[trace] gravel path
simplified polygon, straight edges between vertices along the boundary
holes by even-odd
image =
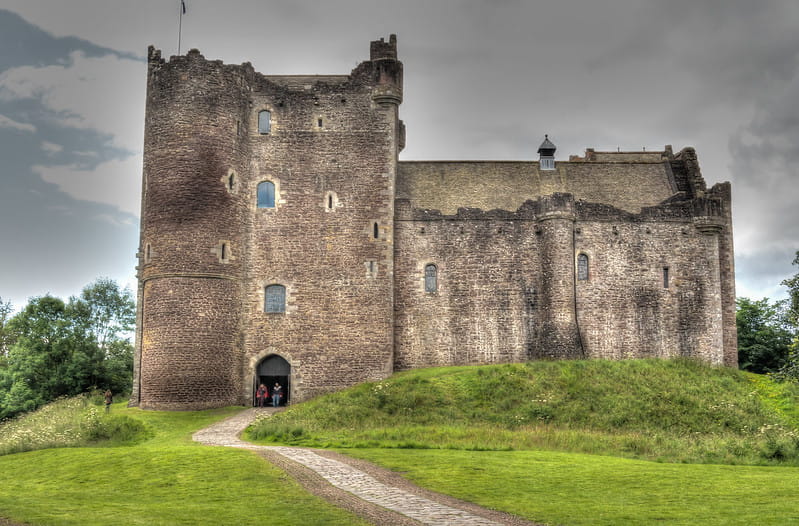
[[[238,436],[258,415],[275,413],[275,408],[252,408],[195,433],[194,440],[207,445],[235,447],[253,450],[289,473],[308,491],[353,512],[375,524],[397,526],[425,524],[455,526],[509,525],[517,526],[534,524],[511,515],[487,509],[443,495],[419,488],[397,474],[364,461],[356,460],[334,452],[281,446],[260,446],[244,442]]]

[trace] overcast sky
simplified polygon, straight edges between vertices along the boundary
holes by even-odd
[[[405,91],[400,113],[407,126],[407,145],[400,159],[488,159],[533,160],[545,132],[558,147],[556,159],[563,160],[590,147],[600,150],[661,150],[665,144],[696,147],[707,185],[732,181],[737,296],[781,298],[786,292],[779,282],[799,270],[790,264],[799,246],[799,187],[796,176],[799,157],[799,3],[795,0],[616,0],[554,1],[488,0],[238,1],[186,0],[187,12],[182,21],[181,53],[196,47],[208,58],[236,64],[248,61],[263,74],[345,74],[368,57],[370,41],[397,33],[399,56],[405,66]],[[0,0],[0,297],[20,309],[30,297],[49,293],[66,299],[100,276],[110,277],[134,289],[139,216],[147,45],[154,44],[167,57],[177,53],[180,0],[118,1],[74,1]]]

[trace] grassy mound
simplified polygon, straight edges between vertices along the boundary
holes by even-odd
[[[321,447],[358,448],[434,448],[484,450],[517,450],[546,449],[682,462],[767,464],[772,463],[799,464],[798,393],[794,385],[772,383],[768,378],[686,360],[647,360],[613,361],[584,361],[536,362],[495,366],[437,368],[404,372],[381,382],[364,384],[295,406],[285,412],[260,421],[250,428],[248,437],[257,441]]]
[[[0,455],[53,448],[109,445],[130,445],[146,440],[153,432],[142,422],[117,413],[105,414],[103,408],[96,403],[91,395],[80,395],[75,397],[59,399],[36,410],[0,424]]]

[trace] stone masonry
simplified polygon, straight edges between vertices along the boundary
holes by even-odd
[[[166,60],[152,46],[149,51],[139,263],[139,304],[132,404],[157,409],[189,409],[252,403],[255,384],[272,374],[261,366],[278,357],[285,364],[288,400],[297,401],[365,381],[382,379],[396,370],[443,365],[499,363],[568,358],[696,357],[714,364],[736,365],[734,268],[729,183],[706,187],[694,150],[647,152],[587,152],[555,163],[553,144],[545,140],[538,161],[398,161],[406,133],[399,116],[403,71],[394,36],[371,43],[369,60],[341,76],[273,76],[260,74],[248,63],[237,66],[207,60],[196,50]]]

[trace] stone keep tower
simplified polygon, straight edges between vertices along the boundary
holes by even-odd
[[[207,60],[196,50],[166,61],[154,47],[149,48],[139,265],[138,316],[132,404],[155,409],[193,409],[249,402],[255,383],[279,380],[294,401],[387,375],[393,371],[393,225],[398,152],[404,143],[404,127],[397,114],[402,98],[402,63],[398,61],[395,36],[371,43],[370,58],[345,76],[268,76],[255,72],[249,62],[238,66]]]

